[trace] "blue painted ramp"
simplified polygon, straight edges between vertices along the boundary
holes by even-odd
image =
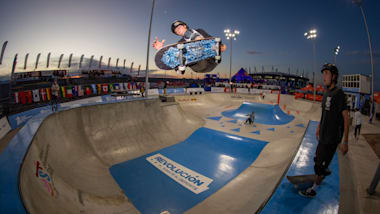
[[[270,125],[282,125],[286,124],[290,122],[294,119],[294,116],[284,113],[278,105],[271,105],[267,104],[255,103],[244,102],[238,109],[233,110],[229,110],[221,113],[223,116],[240,120],[246,120],[251,112],[255,112],[255,123]]]
[[[115,165],[110,168],[110,172],[127,196],[141,213],[159,213],[164,211],[168,211],[172,214],[181,213],[191,208],[214,193],[238,175],[255,161],[267,142],[242,137],[202,127],[194,132],[190,137],[183,142],[129,161]]]
[[[329,167],[332,172],[332,175],[326,177],[317,191],[317,196],[314,198],[305,198],[299,195],[298,192],[288,180],[285,176],[267,204],[261,212],[263,214],[272,214],[281,213],[285,214],[302,213],[311,213],[316,214],[329,213],[333,214],[338,213],[339,205],[339,169],[337,155],[336,153]],[[319,122],[311,121],[307,129],[301,145],[286,175],[293,175],[314,174],[314,163],[313,159],[317,144],[315,136],[316,129]]]

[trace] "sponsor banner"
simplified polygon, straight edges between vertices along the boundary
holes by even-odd
[[[159,95],[159,90],[157,89],[150,89],[149,88],[148,93],[149,96],[154,95]]]
[[[224,93],[225,92],[225,88],[223,87],[211,87],[211,92],[214,93]]]
[[[166,91],[167,94],[185,94],[185,89],[183,88],[167,88]],[[158,89],[159,93],[160,94],[164,94],[164,90],[162,89]]]
[[[186,94],[202,94],[204,93],[204,89],[202,88],[187,88],[186,90]]]
[[[236,93],[241,93],[248,94],[249,92],[248,88],[237,88]]]
[[[271,90],[256,89],[250,89],[250,94],[266,94],[271,93]]]
[[[21,126],[22,126],[30,119],[34,116],[39,114],[43,114],[49,112],[51,112],[51,107],[49,106],[44,106],[46,107],[42,107],[34,109],[20,113],[12,115],[8,117],[9,122],[12,129],[15,129]]]
[[[11,128],[7,119],[7,117],[4,117],[0,119],[0,139],[2,139],[11,129]]]
[[[152,156],[146,158],[146,160],[154,166],[159,170],[165,174],[184,187],[196,194],[201,193],[209,189],[209,185],[213,182],[213,180],[181,165],[158,153]]]

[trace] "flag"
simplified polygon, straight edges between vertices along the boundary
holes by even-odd
[[[102,85],[101,84],[97,84],[97,90],[99,96],[102,92]]]
[[[45,88],[41,88],[40,90],[40,94],[43,101],[46,101],[47,100],[46,93],[46,89]]]
[[[87,96],[91,95],[91,91],[90,87],[86,86],[86,94]]]
[[[116,91],[120,91],[120,87],[118,83],[116,83],[114,84],[114,88]]]
[[[91,86],[93,94],[97,94],[97,88],[95,84],[91,84]]]
[[[33,101],[33,95],[31,90],[27,91],[26,90],[27,103],[32,103]]]
[[[110,92],[114,92],[114,84],[110,83],[112,84],[109,84],[109,86]]]
[[[71,98],[73,97],[72,88],[72,86],[67,86],[66,89],[66,97]]]
[[[26,96],[26,92],[25,91],[21,91],[20,93],[19,91],[19,97],[20,101],[22,104],[26,104],[27,100]]]
[[[51,98],[51,88],[46,88],[47,101],[48,99],[50,102]]]
[[[78,87],[79,86],[75,85],[72,90],[73,96],[76,96],[74,97],[78,96]]]
[[[40,102],[40,98],[39,91],[40,90],[36,89],[34,90],[33,91],[33,102]]]
[[[137,86],[135,85],[138,85],[134,82],[132,82],[132,89],[135,90],[136,90]]]
[[[102,89],[104,94],[107,94],[108,92],[108,85],[107,84],[103,84]]]
[[[82,87],[80,84],[78,87],[78,96],[84,96],[84,92]]]
[[[61,91],[62,97],[64,97],[65,99],[66,95],[66,91],[64,86],[61,87]]]
[[[124,90],[127,91],[128,89],[128,83],[123,83],[124,87]]]
[[[121,92],[125,91],[124,84],[123,83],[119,83],[120,91],[123,91]]]
[[[131,88],[131,85],[129,81],[128,83],[128,90],[132,89]]]
[[[17,92],[14,93],[15,99],[15,103],[19,103],[20,101],[19,97],[19,93]]]

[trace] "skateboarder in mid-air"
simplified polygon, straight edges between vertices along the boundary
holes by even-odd
[[[338,81],[338,70],[336,66],[332,64],[325,64],[321,70],[323,77],[323,81],[327,89],[323,96],[322,103],[322,113],[320,122],[316,131],[316,136],[318,143],[314,160],[315,161],[314,170],[316,175],[313,186],[307,189],[299,191],[299,194],[306,197],[315,197],[317,193],[317,189],[325,177],[331,174],[328,168],[330,163],[333,158],[337,148],[340,144],[340,150],[344,156],[348,151],[348,143],[349,121],[348,109],[344,92],[336,86]],[[343,136],[343,144],[341,142]]]
[[[178,41],[178,43],[191,41],[210,38],[213,37],[210,35],[202,29],[190,29],[186,23],[182,21],[177,20],[172,23],[171,27],[171,31],[175,34],[182,37],[182,39]],[[213,70],[217,65],[217,64],[214,59],[206,59],[189,66],[190,68],[196,72],[203,73],[209,72]],[[164,47],[165,40],[159,41],[157,37],[156,36],[155,40],[152,45],[156,50],[158,50]],[[220,48],[220,49],[223,53],[226,49],[226,45],[222,44]]]
[[[249,123],[250,125],[254,123],[255,116],[254,112],[250,112],[252,113],[247,115],[248,117],[245,122],[245,124]]]

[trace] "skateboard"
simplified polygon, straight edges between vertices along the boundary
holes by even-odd
[[[302,189],[306,189],[312,186],[313,186],[314,181],[316,176],[313,174],[309,174],[307,175],[302,175],[290,176],[286,176],[290,183],[292,183],[295,189],[301,190]]]
[[[165,70],[179,70],[183,75],[187,66],[194,65],[203,60],[213,58],[218,65],[221,61],[221,52],[220,48],[221,44],[221,38],[210,38],[206,39],[197,40],[181,43],[172,44],[159,49],[155,56],[155,63],[158,68]]]

